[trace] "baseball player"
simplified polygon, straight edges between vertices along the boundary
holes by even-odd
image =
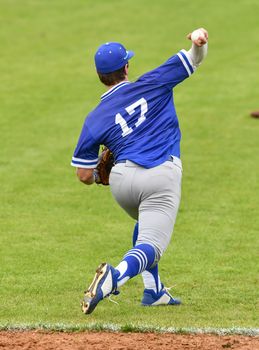
[[[85,293],[81,311],[89,315],[101,300],[111,294],[119,294],[118,289],[131,278],[142,273],[144,285],[142,304],[146,306],[169,305],[180,305],[180,300],[173,298],[159,279],[158,264],[170,241],[180,201],[181,193],[182,164],[180,158],[180,145],[181,135],[174,105],[172,89],[191,75],[201,63],[207,53],[208,32],[200,27],[198,35],[188,34],[187,38],[193,41],[189,51],[181,50],[155,69],[143,75],[133,83],[128,80],[129,65],[128,61],[134,56],[134,52],[126,50],[121,43],[109,42],[100,46],[95,55],[95,65],[100,80],[107,88],[96,108],[86,117],[72,160],[72,166],[76,167],[79,180],[88,185],[98,182],[99,175],[97,170],[99,149],[100,145],[106,145],[112,152],[116,161],[110,175],[110,187],[112,194],[121,207],[136,221],[133,237],[133,248],[128,251],[116,267],[103,262],[97,269],[93,281]]]

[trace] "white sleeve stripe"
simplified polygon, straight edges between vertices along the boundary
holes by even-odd
[[[195,68],[193,64],[192,60],[189,53],[185,50],[184,49],[180,51],[180,53],[184,59],[188,66],[192,74],[194,72]]]
[[[71,166],[79,168],[92,169],[94,169],[95,168],[97,164],[95,165],[90,165],[76,164],[72,162],[71,161]]]
[[[90,160],[81,159],[81,158],[72,157],[72,160],[75,161],[85,163],[89,163],[98,162],[99,159],[98,158]]]
[[[181,54],[182,53],[177,53],[178,58],[179,57],[183,64],[189,76],[192,74],[187,64]]]

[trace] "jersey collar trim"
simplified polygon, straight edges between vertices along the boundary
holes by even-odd
[[[108,97],[114,93],[116,91],[122,87],[129,84],[131,82],[127,81],[123,81],[123,82],[117,84],[110,89],[102,95],[101,96],[101,100],[102,100]]]

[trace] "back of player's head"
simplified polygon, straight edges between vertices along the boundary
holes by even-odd
[[[124,81],[127,76],[126,68],[126,65],[121,68],[117,70],[110,73],[103,73],[97,72],[98,75],[101,82],[105,85],[109,87],[117,84],[123,81]]]

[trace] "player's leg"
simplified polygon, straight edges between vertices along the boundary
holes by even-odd
[[[153,290],[155,293],[159,293],[162,289],[163,287],[161,283],[160,278],[158,271],[158,263],[153,267],[149,268],[142,272],[142,277],[145,289],[149,290]],[[135,246],[138,236],[138,227],[139,225],[137,221],[134,227],[132,243],[133,243],[133,247]]]
[[[179,305],[180,301],[172,297],[172,296],[164,286],[161,282],[158,270],[158,263],[153,267],[149,268],[142,272],[142,277],[145,289],[144,290],[142,301],[142,305],[147,306],[170,305]],[[133,246],[135,245],[138,237],[138,221],[135,225],[133,233]]]
[[[157,257],[157,252],[155,247],[149,242],[147,241],[143,243],[137,244],[125,254],[123,258],[116,268],[113,267],[107,264],[101,264],[98,268],[92,283],[86,291],[82,306],[83,312],[87,314],[91,313],[99,302],[111,293],[116,294],[117,288],[121,286],[131,278],[141,273],[155,264]],[[112,171],[110,180],[114,195],[119,204],[134,218],[138,219],[138,211],[139,203],[138,196],[135,192],[134,195],[131,190],[132,180],[134,177],[136,165],[125,169],[123,166],[115,167],[117,171]],[[115,177],[115,182],[112,181]]]
[[[175,164],[171,162],[167,162],[162,165],[153,169],[148,175],[148,179],[143,179],[146,185],[142,184],[145,191],[144,199],[139,206],[139,232],[136,244],[143,243],[147,241],[154,245],[158,251],[161,258],[170,241],[174,226],[179,206],[181,194],[181,179],[182,173],[181,166]],[[152,271],[146,271],[142,274],[145,280],[146,287],[144,291],[142,302],[143,305],[160,305],[169,304],[176,305],[181,304],[179,300],[173,298],[161,283],[161,290],[156,293],[154,290],[156,285],[159,289],[161,281],[155,280],[158,275],[158,270],[152,269]],[[159,186],[160,181],[163,185]]]

